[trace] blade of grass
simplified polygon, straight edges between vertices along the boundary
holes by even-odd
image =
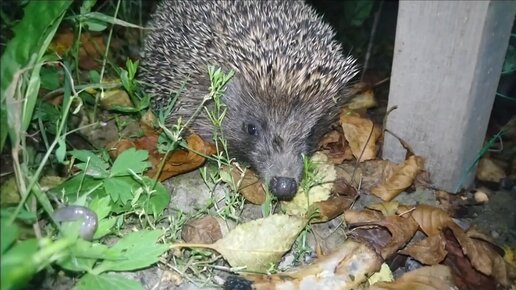
[[[16,80],[16,73],[32,64],[40,63],[42,52],[46,51],[50,39],[51,40],[65,12],[71,3],[71,1],[61,0],[63,1],[32,1],[24,8],[24,17],[14,28],[14,33],[15,37],[9,41],[1,58],[0,65],[0,73],[2,76],[2,81],[0,85],[1,104],[0,109],[0,151],[3,149],[8,133],[7,109],[5,105],[7,91],[12,82]],[[24,105],[24,111],[31,113],[30,106],[33,110],[35,100],[27,100]],[[37,80],[28,86],[31,88],[27,92],[31,94],[37,87]],[[31,117],[31,115],[23,118],[29,120],[23,122],[26,129]],[[39,75],[39,71],[34,72]]]

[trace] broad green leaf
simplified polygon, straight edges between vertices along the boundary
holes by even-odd
[[[74,202],[83,195],[88,192],[92,190],[94,191],[90,195],[90,197],[98,196],[102,197],[106,196],[106,194],[103,187],[98,185],[102,185],[102,180],[96,179],[90,176],[79,174],[67,180],[60,185],[56,187],[51,189],[50,191],[57,196],[66,196],[70,202]]]
[[[106,193],[110,196],[113,202],[117,203],[119,202],[123,204],[127,204],[133,197],[133,187],[137,187],[134,185],[139,185],[131,178],[112,177],[106,178],[103,182]]]
[[[97,230],[93,238],[95,240],[99,239],[103,237],[111,232],[111,229],[115,224],[118,218],[114,217],[110,217],[112,218],[103,219],[99,221]]]
[[[18,237],[19,233],[19,229],[17,225],[9,223],[6,218],[2,218],[1,220],[0,218],[0,253],[4,253],[6,249],[8,249]]]
[[[93,211],[96,213],[98,221],[100,221],[106,217],[109,213],[111,211],[110,200],[110,196],[106,196],[101,198],[99,197],[95,197],[90,203],[88,207]]]
[[[57,264],[65,269],[72,271],[78,272],[91,270],[97,260],[106,258],[105,252],[110,248],[105,245],[93,242],[86,241],[81,239],[78,239],[75,245],[72,246],[70,250],[70,255],[64,257],[57,262]]]
[[[103,160],[91,151],[85,150],[73,150],[69,152],[73,157],[85,163],[80,164],[76,164],[76,166],[86,172],[87,175],[98,178],[104,178],[108,176],[107,168],[109,167],[109,164]]]
[[[36,215],[32,212],[27,211],[25,208],[22,208],[16,217],[18,221],[22,221],[29,224],[30,223],[34,223],[36,220]],[[11,219],[11,218],[15,211],[15,207],[6,207],[8,208],[4,208],[0,209],[0,217],[2,218]]]
[[[60,78],[62,78],[63,74],[61,70],[56,69],[56,67],[52,67],[46,66],[41,68],[41,77],[40,75],[42,89],[43,88],[49,90],[54,90],[58,89],[61,85]]]
[[[79,280],[75,288],[75,289],[80,290],[144,290],[141,284],[133,280],[130,280],[120,275],[112,274],[102,274],[100,275],[86,274]]]
[[[0,61],[0,74],[2,77],[0,88],[1,103],[0,108],[0,152],[3,148],[8,132],[7,112],[6,103],[6,96],[9,88],[14,89],[12,85],[17,73],[28,65],[32,61],[34,64],[39,63],[51,40],[65,12],[72,1],[59,1],[32,1],[24,8],[24,18],[13,28],[15,37],[8,42]],[[26,130],[32,114],[36,97],[29,100],[25,100],[24,106],[25,118],[22,130]],[[39,88],[39,78],[35,78],[36,82],[32,84],[32,90]]]
[[[107,271],[129,271],[147,267],[159,261],[159,257],[168,250],[169,246],[165,244],[158,244],[158,238],[163,235],[163,231],[159,230],[147,231],[149,230],[142,230],[137,232],[133,232],[127,235],[120,240],[107,251],[107,254],[115,256],[120,256],[126,259],[121,260],[106,260],[93,270],[93,273],[101,273]]]
[[[123,176],[130,175],[130,170],[138,174],[143,173],[150,165],[148,161],[146,161],[148,158],[148,151],[144,150],[136,150],[135,148],[131,148],[121,153],[114,162],[111,171],[111,176]]]
[[[145,176],[143,179],[145,184],[147,184],[149,187],[156,183],[154,190],[150,198],[144,204],[144,208],[147,213],[152,213],[155,219],[167,208],[170,202],[171,198],[170,194],[164,186],[159,182],[157,182],[150,178]]]
[[[37,271],[37,265],[33,263],[32,258],[38,251],[38,241],[35,239],[29,239],[21,242],[17,244],[8,251],[2,255],[2,259],[0,259],[0,270],[1,274],[0,277],[1,289],[22,289],[30,279]]]

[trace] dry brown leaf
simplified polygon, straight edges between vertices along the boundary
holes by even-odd
[[[435,265],[433,266],[423,267],[407,273],[395,281],[393,282],[378,282],[368,288],[371,290],[443,290],[450,289],[448,290],[456,289],[455,285],[453,282],[453,276],[449,267],[442,265]]]
[[[428,236],[433,236],[437,235],[445,228],[451,224],[454,224],[450,216],[446,212],[441,209],[427,205],[422,204],[417,206],[411,215],[425,234]]]
[[[191,134],[186,139],[188,146],[193,151],[182,149],[177,150],[169,154],[158,179],[161,181],[165,180],[173,176],[191,171],[201,166],[205,162],[205,158],[194,152],[198,152],[205,155],[211,155],[215,153],[215,147],[211,144],[203,140],[199,135]],[[144,136],[133,141],[129,140],[121,140],[116,142],[108,147],[110,151],[110,155],[113,159],[127,149],[133,147],[149,151],[149,160],[151,164],[151,168],[146,173],[147,176],[152,177],[156,177],[156,174],[160,168],[161,162],[164,155],[157,152],[156,146],[159,135],[155,133]]]
[[[324,135],[321,139],[318,146],[319,148],[326,149],[330,147],[332,143],[338,143],[342,141],[342,138],[341,133],[336,130],[332,130]]]
[[[364,90],[363,90],[358,94],[351,99],[346,106],[350,109],[353,110],[365,109],[369,109],[377,106],[377,102],[374,95],[374,90],[370,87]]]
[[[233,166],[231,167],[225,167],[223,170],[231,174],[232,179],[234,184],[238,186],[238,192],[243,195],[246,200],[254,204],[263,204],[266,199],[266,193],[263,187],[261,179],[257,176],[255,172],[249,169],[242,171],[238,166]]]
[[[331,191],[336,195],[343,196],[345,196],[349,198],[356,199],[356,198],[358,194],[357,190],[352,186],[344,179],[340,178],[335,180],[333,187]]]
[[[384,218],[383,214],[377,211],[373,210],[357,210],[349,209],[351,210],[346,210],[344,213],[344,218],[347,224],[351,224],[362,223],[372,222],[380,220]]]
[[[320,259],[316,262],[301,268],[299,270],[273,275],[268,275],[260,276],[254,275],[247,277],[253,284],[253,289],[260,290],[282,289],[286,290],[303,289],[336,289],[343,290],[358,289],[356,288],[368,279],[366,278],[379,269],[383,261],[372,249],[364,244],[348,239],[333,253]]]
[[[344,132],[345,138],[348,142],[354,157],[361,162],[363,161],[375,159],[378,149],[376,145],[377,140],[381,135],[381,131],[379,127],[373,125],[372,121],[368,119],[342,113],[340,117],[340,122]]]
[[[434,235],[409,245],[399,252],[402,254],[408,255],[419,261],[424,264],[429,265],[433,265],[438,264],[443,261],[447,254],[447,252],[445,249],[445,241],[441,235]]]
[[[389,202],[385,202],[374,204],[368,205],[367,208],[374,210],[380,211],[385,216],[390,216],[395,215],[397,211],[399,206],[399,202],[395,201],[387,201]]]
[[[504,286],[508,286],[511,280],[516,278],[516,270],[499,255],[488,242],[481,240],[471,238],[457,225],[453,223],[448,226],[461,246],[464,253],[469,259],[474,268],[485,275],[492,276],[500,283]]]
[[[488,157],[484,157],[480,159],[477,169],[476,176],[479,180],[485,181],[498,182],[507,176],[504,169],[490,158]]]
[[[345,160],[350,160],[354,157],[351,152],[347,146],[345,146],[345,142],[342,133],[336,130],[332,130],[324,136],[319,144],[318,148],[327,155],[331,163],[336,165],[341,164]]]
[[[419,205],[412,213],[412,217],[416,220],[422,230],[429,236],[439,235],[445,228],[449,228],[462,248],[462,252],[466,255],[475,269],[484,274],[495,278],[500,283],[505,286],[509,285],[510,280],[516,278],[516,270],[506,262],[501,255],[494,250],[493,246],[489,244],[484,236],[472,232],[471,237],[460,228],[451,218],[447,213],[440,209],[426,205]],[[474,236],[482,239],[471,238]]]
[[[79,50],[79,67],[85,70],[91,70],[100,67],[101,63],[100,61],[105,51],[104,39],[101,33],[82,32],[81,35]],[[60,55],[63,55],[71,49],[74,42],[74,35],[72,29],[65,29],[67,30],[62,30],[57,33],[49,46],[50,50],[55,52]]]
[[[269,265],[278,263],[281,258],[291,247],[301,230],[306,226],[307,220],[299,217],[284,215],[272,215],[265,218],[254,220],[244,224],[240,224],[223,238],[211,245],[211,248],[220,253],[228,262],[233,267],[245,267],[245,271],[251,271],[264,272],[271,266]]]
[[[386,259],[395,253],[409,241],[410,241],[418,229],[418,225],[417,224],[412,217],[406,218],[394,215],[396,216],[389,216],[384,218],[386,219],[373,223],[375,224],[386,227],[389,231],[391,233],[392,237],[388,244],[384,246],[381,252],[382,257]]]
[[[358,168],[354,162],[352,163],[348,162],[338,166],[337,169],[337,179],[343,179],[353,186],[356,187],[360,186],[361,189],[367,192],[371,190],[375,186],[384,178],[385,169],[391,162],[387,160],[370,160],[364,162],[358,163]]]
[[[383,182],[371,189],[371,192],[382,199],[388,201],[392,199],[412,184],[415,178],[420,171],[423,170],[424,165],[423,158],[413,155],[399,165],[391,166],[387,166],[385,172]]]
[[[222,219],[217,217],[211,216],[205,216],[198,219],[192,220],[186,223],[182,229],[181,236],[184,241],[188,243],[211,244],[215,242],[220,239],[230,231],[229,227],[233,227],[233,225]]]
[[[351,210],[345,211],[344,218],[350,227],[358,226],[365,229],[358,231],[357,228],[353,230],[353,235],[361,240],[367,240],[381,253],[382,257],[386,259],[407,243],[411,239],[418,229],[418,225],[412,217],[401,217],[396,215],[384,217],[380,212],[366,209],[361,211]],[[386,240],[384,231],[376,231],[378,227],[386,228],[390,234]]]
[[[351,206],[354,200],[344,196],[337,196],[324,201],[314,202],[309,208],[308,212],[314,212],[317,210],[319,214],[317,217],[311,220],[312,223],[325,222],[331,220],[340,215],[347,209]]]

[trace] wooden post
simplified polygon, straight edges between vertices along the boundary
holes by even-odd
[[[426,159],[425,165],[435,186],[443,190],[454,192],[471,184],[475,171],[466,176],[467,169],[473,164],[483,144],[499,78],[505,55],[516,10],[516,1],[488,0],[490,1],[400,1],[388,107],[398,106],[388,116],[386,127],[409,144],[416,153]],[[383,158],[398,161],[403,160],[406,152],[392,135],[386,132],[383,153]]]

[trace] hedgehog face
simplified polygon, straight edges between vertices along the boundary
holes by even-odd
[[[291,200],[297,192],[298,185],[302,177],[303,167],[303,155],[310,153],[314,143],[315,136],[312,129],[321,121],[313,117],[312,112],[317,111],[316,105],[298,102],[295,97],[278,94],[269,98],[263,97],[262,92],[244,86],[237,80],[229,84],[225,96],[227,111],[226,118],[223,122],[223,128],[230,150],[230,154],[240,162],[248,163],[261,177],[270,190],[281,200]],[[274,99],[276,103],[270,104],[263,100]],[[268,93],[275,93],[273,90]],[[236,98],[234,94],[239,94]]]

